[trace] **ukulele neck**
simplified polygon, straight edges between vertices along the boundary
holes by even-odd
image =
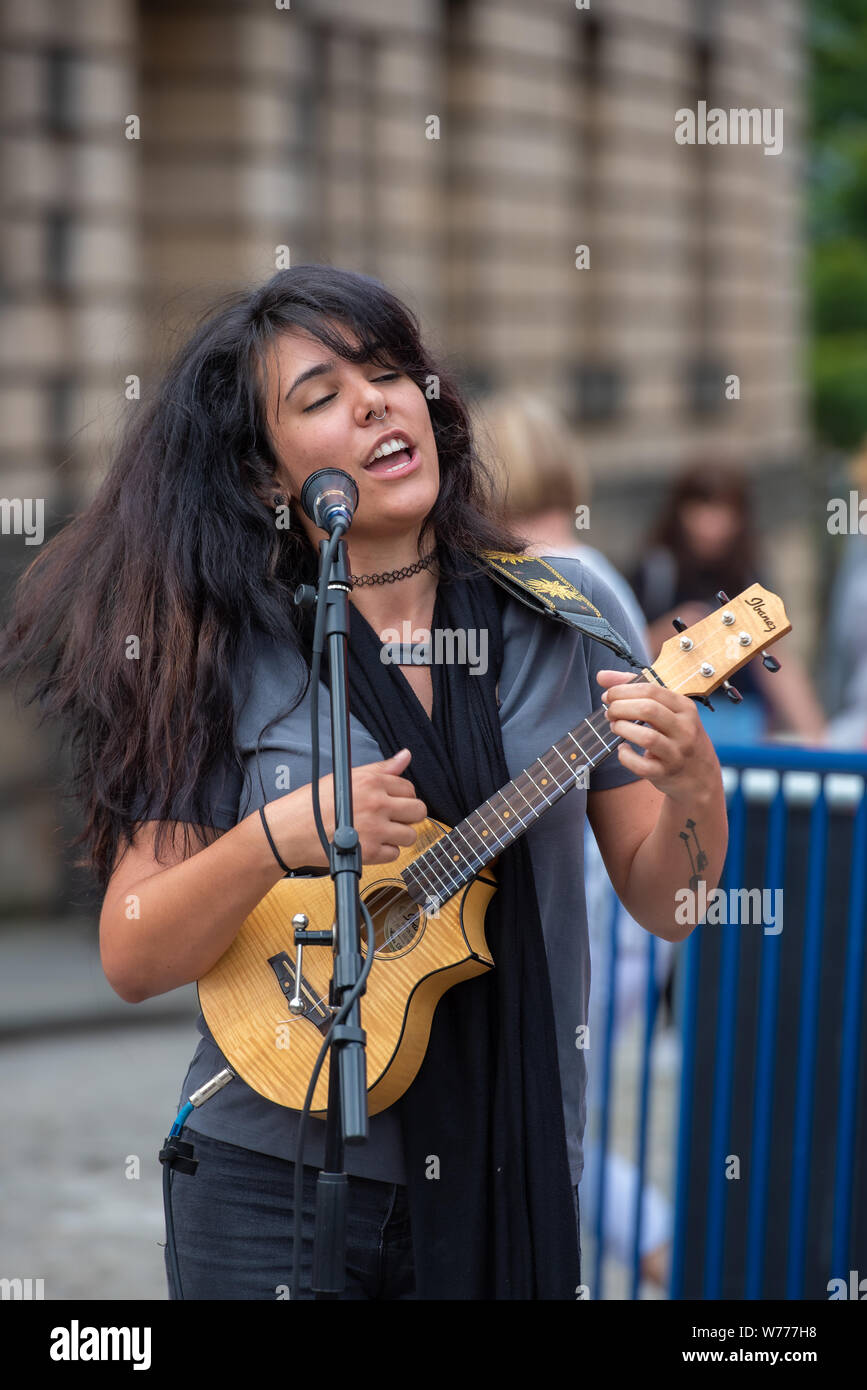
[[[438,840],[402,871],[402,877],[412,898],[432,911],[446,902],[583,779],[586,774],[609,757],[624,740],[612,733],[603,707],[580,722],[549,749]],[[634,683],[648,679],[643,671],[626,683]]]

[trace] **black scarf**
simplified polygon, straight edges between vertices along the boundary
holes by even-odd
[[[567,1152],[550,983],[529,849],[523,836],[501,853],[494,873],[499,884],[487,910],[484,929],[497,968],[448,990],[436,1008],[427,1055],[415,1080],[398,1103],[401,1115],[418,1295],[420,1299],[574,1299],[581,1272]],[[354,606],[350,605],[350,709],[390,757],[405,745],[413,754],[406,774],[431,817],[452,827],[511,778],[504,755],[495,689],[502,663],[501,588],[481,571],[454,579],[443,561],[431,628],[487,632],[489,668],[480,676],[459,663],[433,663],[433,723],[398,666],[381,661],[381,639]],[[323,680],[328,681],[327,650],[323,662]]]

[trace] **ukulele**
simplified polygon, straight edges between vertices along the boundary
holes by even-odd
[[[402,849],[395,861],[363,870],[358,887],[372,920],[375,956],[363,997],[363,1025],[367,1031],[368,1113],[377,1114],[399,1099],[414,1080],[424,1057],[436,1004],[448,988],[495,967],[484,933],[484,916],[497,884],[492,868],[501,852],[624,741],[611,733],[603,706],[592,713],[453,828],[428,818],[416,825],[417,842]],[[298,972],[294,930],[328,931],[334,922],[334,888],[330,876],[281,879],[248,915],[229,949],[198,983],[199,1003],[210,1030],[233,1070],[257,1092],[278,1105],[301,1110],[314,1064],[336,1010],[329,1003],[331,949],[308,944]],[[666,641],[656,661],[632,681],[653,680],[701,701],[727,681],[731,674],[792,629],[780,598],[755,584],[724,604],[715,612]],[[326,1115],[330,1051],[316,1083],[311,1115]],[[362,923],[362,953],[369,949],[366,923]],[[771,656],[762,658],[772,670],[778,665]]]

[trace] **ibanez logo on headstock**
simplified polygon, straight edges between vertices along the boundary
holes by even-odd
[[[721,685],[728,697],[738,703],[742,697],[729,683],[729,677],[755,656],[761,654],[764,666],[773,671],[779,670],[779,663],[764,650],[792,629],[780,597],[770,592],[751,587],[731,600],[722,590],[716,596],[722,607],[688,629],[678,618],[674,622],[678,635],[666,641],[652,667],[652,673],[668,687],[703,701]]]
[[[765,600],[763,595],[758,594],[746,599],[746,604],[750,606],[757,615],[762,618],[766,631],[776,631],[776,624],[772,621],[765,608]]]

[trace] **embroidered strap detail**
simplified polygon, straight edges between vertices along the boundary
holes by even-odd
[[[642,670],[645,664],[636,659],[625,639],[616,631],[584,594],[580,591],[546,559],[484,549],[479,556],[488,574],[514,597],[537,611],[577,629],[587,636],[603,643],[634,668]]]

